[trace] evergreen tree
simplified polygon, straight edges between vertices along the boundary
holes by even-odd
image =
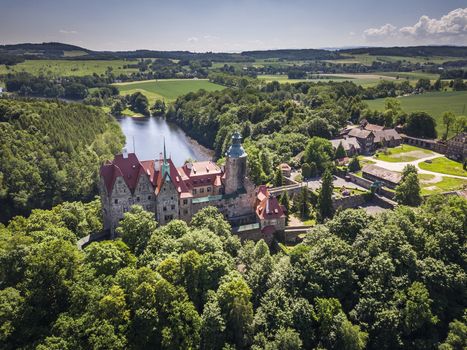
[[[361,165],[360,164],[357,156],[355,155],[351,160],[348,165],[348,170],[351,172],[355,172],[360,170],[361,169]]]
[[[319,215],[319,219],[322,221],[327,218],[331,218],[334,211],[332,203],[333,183],[333,178],[331,173],[329,169],[326,169],[323,175],[322,180],[322,185],[318,197],[318,203],[317,203]]]
[[[279,187],[284,185],[285,183],[285,179],[280,168],[278,167],[276,170],[273,183],[274,183],[274,186]]]
[[[346,153],[343,146],[342,142],[341,141],[336,149],[335,154],[335,156],[334,154],[335,159],[341,159],[346,157]]]
[[[303,163],[302,166],[302,175],[304,179],[307,179],[312,177],[311,174],[311,168],[309,164],[307,163]]]
[[[280,202],[284,207],[286,211],[286,224],[287,226],[289,221],[290,207],[290,200],[287,192],[285,191],[284,191],[280,198]]]
[[[295,207],[299,214],[300,218],[304,219],[308,219],[310,215],[310,206],[309,204],[310,200],[309,191],[308,187],[304,186],[298,196],[297,201]]]

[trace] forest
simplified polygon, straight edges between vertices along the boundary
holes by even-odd
[[[15,215],[29,213],[32,208],[48,208],[65,200],[91,200],[97,192],[98,170],[102,161],[112,158],[114,154],[121,150],[124,142],[124,137],[116,121],[110,116],[95,108],[74,103],[28,100],[0,99],[0,165],[0,222],[5,222]]]
[[[189,135],[205,146],[215,150],[218,157],[222,157],[228,146],[233,132],[240,131],[245,139],[245,147],[249,155],[249,163],[250,176],[256,184],[266,183],[272,179],[273,167],[284,161],[296,166],[300,165],[305,148],[311,137],[319,137],[327,139],[335,138],[350,120],[355,123],[362,119],[366,119],[372,123],[389,126],[406,125],[405,133],[418,137],[436,137],[436,121],[426,113],[415,112],[408,114],[404,113],[396,99],[389,99],[384,111],[374,111],[369,109],[364,99],[379,97],[392,97],[404,93],[405,89],[413,89],[407,82],[398,83],[385,81],[381,82],[375,87],[365,89],[350,82],[309,83],[281,84],[275,82],[259,85],[253,79],[239,78],[229,82],[240,87],[214,92],[199,91],[187,94],[178,98],[175,103],[167,108],[166,115],[167,119],[176,123]],[[226,76],[219,76],[216,82]],[[427,88],[431,88],[429,80]]]
[[[465,254],[467,219],[467,202],[463,198],[434,196],[416,210],[403,206],[375,217],[368,216],[363,210],[338,211],[333,219],[312,229],[301,244],[292,248],[277,246],[271,251],[264,242],[240,242],[216,208],[208,207],[197,213],[189,224],[176,220],[159,228],[150,214],[136,206],[126,213],[117,230],[120,240],[95,242],[80,250],[76,246],[77,239],[101,227],[99,199],[88,204],[66,202],[48,210],[34,210],[28,218],[16,217],[6,226],[0,226],[0,345],[2,349],[74,350],[79,349],[328,349],[463,349],[466,345],[466,288]]]

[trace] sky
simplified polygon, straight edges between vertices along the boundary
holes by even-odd
[[[392,0],[388,1],[372,0],[209,0],[59,0],[0,0],[0,44],[10,44],[24,42],[64,42],[95,50],[133,50],[137,49],[240,52],[246,50],[256,50],[286,48],[321,48],[357,46],[399,46],[433,44],[467,45],[467,0]]]

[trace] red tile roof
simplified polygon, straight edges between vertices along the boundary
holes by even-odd
[[[257,198],[260,202],[262,201],[269,196],[269,192],[266,185],[260,185],[257,189]]]
[[[129,153],[125,159],[122,154],[116,155],[113,161],[105,163],[101,166],[100,173],[104,180],[107,190],[109,194],[111,193],[115,182],[117,177],[121,176],[124,180],[131,193],[134,193],[138,180],[140,173],[147,173],[139,161],[137,157],[134,153]]]
[[[184,193],[184,198],[191,196],[191,192],[179,171],[175,166],[171,159],[167,159],[169,166],[169,177],[177,191],[180,194]],[[165,180],[162,175],[162,171],[157,171],[156,189],[156,193],[159,192],[164,180]],[[162,159],[157,162],[159,162],[159,169],[161,169],[163,161]]]
[[[285,216],[284,211],[282,207],[279,203],[276,197],[273,197],[269,195],[269,196],[261,201],[257,207],[256,211],[257,215],[260,219],[273,219],[280,218]]]
[[[185,181],[187,186],[190,188],[210,185],[215,186],[220,186],[221,182],[220,180],[223,173],[220,167],[212,161],[203,161],[201,162],[187,163],[182,167],[178,168],[178,172],[182,175],[182,177]]]

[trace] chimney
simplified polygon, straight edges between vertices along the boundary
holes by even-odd
[[[127,148],[123,148],[122,151],[122,155],[125,160],[126,158],[127,160],[128,156]]]

